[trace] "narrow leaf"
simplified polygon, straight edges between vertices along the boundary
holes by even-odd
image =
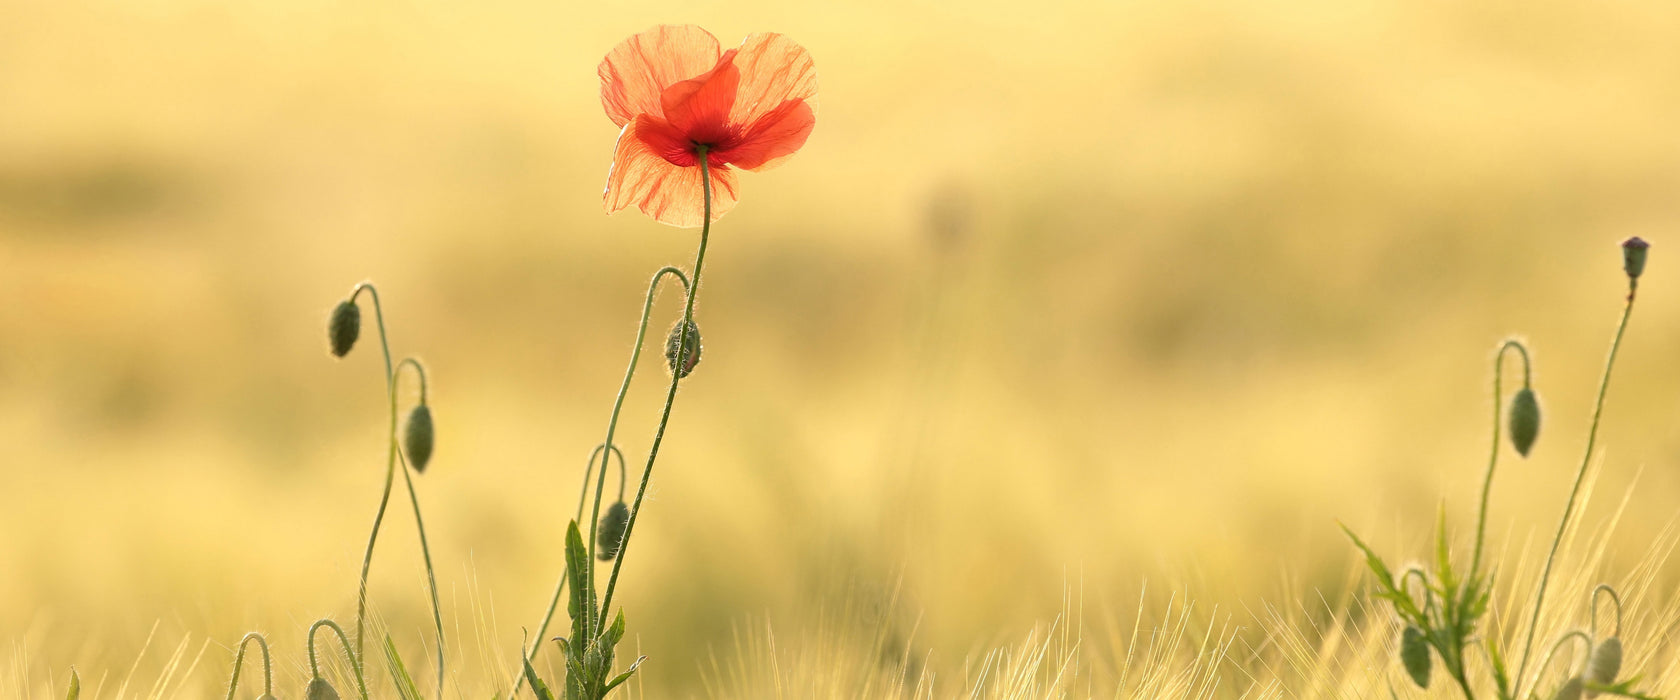
[[[391,638],[387,635],[384,642],[384,650],[389,669],[400,695],[406,700],[422,700],[422,697],[407,670]]]
[[[81,686],[79,676],[73,666],[71,669],[71,677],[67,696],[67,700],[78,700],[81,690]]]
[[[537,674],[527,658],[524,662],[524,674],[526,679],[534,694],[538,700],[554,700],[554,696],[552,692]]]
[[[645,655],[640,657],[624,672],[616,676],[605,685],[604,692],[609,692],[629,679],[638,669],[641,664],[648,658]]]

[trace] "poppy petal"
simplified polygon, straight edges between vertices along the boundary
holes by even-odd
[[[658,124],[645,114],[623,128],[618,140],[604,195],[604,205],[610,214],[634,206],[660,223],[685,228],[699,227],[704,221],[704,199],[701,168],[676,165],[654,150],[638,132],[642,127],[656,133]],[[712,184],[712,219],[716,220],[731,209],[738,199],[734,172],[726,167],[710,168]]]
[[[817,84],[814,63],[808,51],[784,35],[773,33],[761,33],[748,36],[739,49],[734,61],[741,77],[730,119],[731,124],[751,125],[791,100],[804,100],[808,102],[816,96]]]
[[[641,113],[662,115],[660,98],[665,89],[677,83],[705,73],[714,68],[720,58],[720,47],[715,37],[696,25],[660,25],[626,39],[611,50],[598,66],[603,107],[614,123],[622,127]]]
[[[733,61],[736,51],[732,49],[721,57],[716,67],[701,76],[674,84],[661,93],[661,104],[665,119],[691,141],[702,143],[720,143],[731,136],[728,120],[736,95],[741,76]]]
[[[814,127],[814,114],[809,104],[803,100],[789,100],[749,126],[738,141],[727,149],[718,151],[717,156],[723,161],[746,170],[757,171],[772,167],[795,152],[804,145]]]

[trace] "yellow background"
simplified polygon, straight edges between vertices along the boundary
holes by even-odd
[[[359,280],[379,285],[395,354],[420,356],[430,369],[438,451],[419,482],[449,627],[454,683],[475,698],[500,681],[549,596],[585,455],[601,439],[649,275],[662,264],[690,264],[696,236],[630,212],[605,217],[599,199],[616,132],[599,107],[594,66],[614,43],[657,22],[698,22],[730,46],[752,31],[783,31],[811,50],[820,74],[818,125],[806,148],[777,171],[743,175],[741,205],[715,227],[698,312],[705,358],[680,395],[620,591],[651,694],[698,694],[704,666],[732,655],[738,628],[813,635],[824,610],[861,604],[928,663],[960,673],[965,656],[1058,614],[1071,587],[1091,624],[1129,633],[1140,596],[1153,611],[1176,592],[1248,629],[1266,603],[1345,589],[1353,552],[1334,523],[1343,519],[1397,559],[1422,555],[1438,501],[1464,537],[1486,459],[1491,349],[1512,332],[1530,340],[1546,419],[1533,458],[1503,462],[1490,522],[1496,548],[1547,542],[1580,455],[1593,390],[1625,287],[1616,242],[1640,234],[1655,246],[1608,410],[1602,480],[1588,522],[1629,496],[1607,571],[1624,571],[1672,519],[1680,492],[1680,245],[1680,7],[1670,3],[1254,2],[953,3],[121,2],[0,0],[0,620],[10,694],[62,681],[71,663],[112,692],[157,626],[134,683],[144,687],[183,639],[189,659],[212,640],[187,690],[214,692],[244,630],[271,632],[286,683],[302,685],[301,630],[322,614],[352,620],[357,566],[382,477],[386,412],[370,306],[361,345],[342,362],[326,353],[326,313]],[[430,619],[410,512],[396,500],[374,563],[373,600],[427,687]],[[635,468],[646,453],[664,381],[651,348],[619,434]],[[655,306],[654,340],[681,310],[669,293]]]

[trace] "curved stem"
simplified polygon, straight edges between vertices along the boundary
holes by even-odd
[[[691,288],[689,279],[678,267],[666,266],[657,271],[650,282],[631,356],[615,400],[609,420],[606,439],[601,445],[613,446],[612,451],[618,454],[622,464],[623,456],[613,441],[617,423],[643,347],[651,310],[656,293],[663,278],[668,275],[676,277],[684,287],[685,293]],[[568,578],[567,571],[563,568],[542,621],[538,626],[535,638],[539,640],[544,638],[557,610]],[[589,482],[596,456],[600,454],[600,448],[591,456],[580,491],[578,512],[575,520],[581,520],[583,505],[589,492]],[[510,700],[515,697],[525,681],[522,665],[514,671],[513,688],[509,695]],[[538,643],[522,654],[527,662],[533,662],[542,645]],[[589,547],[593,548],[595,539],[592,526],[592,535],[589,541]],[[590,550],[591,573],[595,554]],[[598,521],[598,502],[594,519]],[[603,460],[603,473],[607,463]]]
[[[1597,630],[1597,615],[1598,607],[1597,603],[1600,592],[1609,594],[1615,606],[1615,630],[1612,637],[1620,637],[1622,628],[1622,602],[1617,591],[1611,586],[1607,584],[1599,584],[1594,589],[1589,599],[1591,625],[1590,630],[1595,635]]]
[[[272,663],[269,647],[266,638],[258,632],[250,632],[242,638],[237,651],[230,681],[227,699],[232,700],[236,691],[241,673],[244,659],[250,641],[257,641],[263,657],[264,683],[264,695],[271,695],[273,690]]]
[[[1538,678],[1548,667],[1557,652],[1564,644],[1572,639],[1580,639],[1590,654],[1592,643],[1590,636],[1580,630],[1572,630],[1556,641],[1537,669],[1536,683]]]
[[[395,393],[393,389],[393,369],[386,328],[383,320],[382,307],[377,290],[369,281],[357,284],[350,296],[352,304],[364,289],[369,293],[373,301],[383,356],[390,403],[390,417],[387,465],[384,484],[373,524],[365,550],[359,579],[355,643],[355,662],[361,664],[364,660],[364,635],[367,601],[368,581],[373,553],[387,507],[393,484],[397,453],[397,442],[395,438],[397,425]]]
[[[427,405],[428,397],[428,388],[427,375],[423,365],[415,358],[411,356],[401,360],[395,368],[395,372],[400,373],[404,367],[411,367],[419,380],[419,405]]]
[[[594,462],[601,454],[605,445],[601,445],[596,447],[592,453],[585,473],[584,486],[580,492],[576,515],[573,519],[581,522],[583,509],[589,492],[588,485],[589,478],[593,473]],[[610,447],[611,454],[617,457],[621,472],[621,493],[620,500],[622,500],[622,481],[625,468],[625,457],[616,445],[615,445]]]
[[[1502,442],[1500,433],[1503,395],[1501,386],[1502,376],[1502,361],[1507,350],[1514,348],[1520,353],[1523,363],[1523,386],[1530,389],[1531,365],[1528,349],[1519,341],[1511,339],[1504,342],[1496,353],[1494,364],[1493,383],[1493,412],[1491,445],[1489,461],[1482,488],[1474,551],[1470,576],[1471,582],[1477,578],[1482,557],[1486,522],[1491,486]]]
[[[316,630],[326,626],[336,633],[346,654],[351,656],[352,671],[358,687],[359,697],[365,700],[369,697],[364,677],[359,664],[354,657],[347,635],[341,627],[333,620],[324,618],[313,623],[308,632],[307,641],[308,657],[312,678],[319,678],[321,674],[318,666],[316,650]]]
[[[1630,289],[1622,315],[1613,338],[1600,384],[1589,430],[1585,451],[1539,581],[1537,594],[1522,657],[1517,676],[1518,691],[1526,668],[1550,576],[1561,541],[1569,523],[1584,477],[1589,466],[1601,419],[1612,369],[1634,305],[1636,287],[1630,279]]]
[[[1429,586],[1426,573],[1414,565],[1403,573],[1401,579],[1402,590],[1409,597],[1410,591],[1405,589],[1406,583],[1411,577],[1416,576],[1425,594],[1425,601],[1422,609],[1426,617],[1434,610],[1433,593]]]
[[[602,603],[600,618],[597,622],[596,634],[603,630],[618,578],[622,568],[658,453],[669,419],[682,373],[673,371],[661,417],[625,528],[618,555],[615,560]],[[707,149],[702,145],[698,150],[698,160],[701,167],[704,204],[703,224],[685,307],[681,328],[686,329],[691,323],[709,237],[712,203]],[[677,358],[687,358],[690,349],[687,345],[691,334],[680,331]],[[597,493],[597,511],[599,503],[599,493]],[[591,555],[591,566],[595,559]]]

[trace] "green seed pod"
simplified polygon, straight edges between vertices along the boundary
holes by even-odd
[[[1432,661],[1429,647],[1422,631],[1414,625],[1408,625],[1403,631],[1401,643],[1400,656],[1407,673],[1419,688],[1427,689],[1430,680]]]
[[[1514,447],[1522,457],[1527,457],[1536,439],[1540,427],[1541,415],[1536,396],[1532,390],[1526,387],[1514,395],[1509,408],[1509,435]]]
[[[1553,700],[1582,700],[1584,684],[1580,677],[1573,677],[1564,683],[1553,696]]]
[[[615,558],[620,550],[629,518],[629,509],[622,500],[611,505],[599,522],[597,541],[597,557],[603,561],[610,561]]]
[[[1635,280],[1642,274],[1647,258],[1649,244],[1636,236],[1622,243],[1624,258],[1624,269],[1630,280]]]
[[[306,693],[307,700],[340,700],[340,696],[326,679],[317,677],[311,680],[307,686]]]
[[[423,473],[433,452],[434,440],[434,428],[431,413],[426,405],[422,404],[413,409],[406,425],[404,437],[404,453],[417,473]]]
[[[1614,683],[1621,668],[1623,657],[1623,646],[1618,637],[1610,637],[1597,645],[1593,650],[1588,662],[1586,678],[1597,684],[1609,685]],[[1598,693],[1590,690],[1586,697],[1595,697]]]
[[[678,354],[682,352],[683,334],[679,334],[678,329],[683,325],[680,321],[670,330],[666,343],[665,354],[670,371],[679,378],[686,378],[699,363],[701,351],[701,335],[696,325],[690,321],[687,325],[687,352],[683,362],[678,361]]]
[[[344,357],[352,348],[359,336],[360,324],[360,309],[351,299],[340,302],[333,311],[329,323],[329,332],[330,350],[335,357]]]

